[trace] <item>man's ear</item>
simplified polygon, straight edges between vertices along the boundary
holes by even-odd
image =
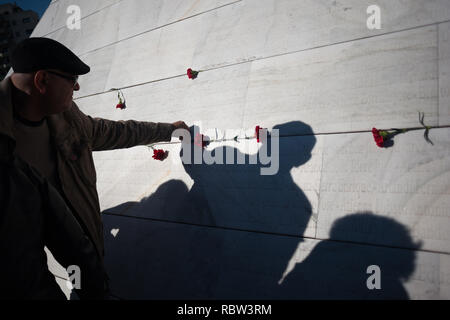
[[[44,71],[40,70],[35,73],[33,81],[34,83],[35,88],[42,94],[46,94],[45,93],[47,89],[48,79],[48,74]]]

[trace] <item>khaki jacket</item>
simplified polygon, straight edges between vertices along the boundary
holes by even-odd
[[[57,171],[61,185],[63,196],[79,222],[94,244],[100,256],[104,255],[103,227],[100,215],[100,208],[96,184],[96,172],[91,151],[109,150],[132,147],[162,141],[170,141],[171,135],[175,128],[172,124],[166,123],[141,122],[132,120],[124,121],[113,121],[87,116],[73,103],[72,107],[68,110],[59,114],[48,116],[47,120],[51,137],[56,149],[56,155]],[[15,140],[13,133],[13,111],[11,97],[12,80],[8,77],[0,82],[0,135],[5,135],[14,141],[13,147],[8,149],[14,153]],[[9,150],[4,146],[0,146],[0,150]]]

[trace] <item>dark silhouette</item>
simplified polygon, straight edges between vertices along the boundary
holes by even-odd
[[[414,243],[406,227],[390,218],[379,216],[369,213],[358,213],[346,216],[335,221],[330,232],[330,239],[337,240],[349,240],[358,230],[365,230],[360,236],[372,242],[368,245],[324,240],[317,244],[306,259],[297,265],[293,271],[286,277],[280,288],[282,294],[285,298],[306,299],[409,299],[403,284],[412,274],[415,268],[415,250],[420,249],[420,244]],[[380,280],[381,288],[368,290],[367,281],[374,271],[366,272],[370,265],[377,265],[380,269]],[[407,249],[388,247],[387,243],[394,243]],[[378,247],[372,243],[381,243]],[[365,242],[362,238],[361,243]]]
[[[311,135],[300,137],[292,137],[280,139],[279,152],[279,168],[277,173],[273,175],[261,175],[261,168],[271,165],[250,164],[250,155],[241,153],[238,149],[227,146],[213,149],[210,153],[213,157],[220,151],[224,162],[226,163],[226,154],[233,154],[234,164],[194,164],[192,150],[191,155],[191,164],[184,164],[184,169],[195,182],[188,194],[197,211],[202,213],[202,220],[210,221],[211,224],[216,225],[254,231],[261,231],[302,236],[311,217],[312,213],[311,205],[302,191],[294,182],[290,173],[291,169],[301,166],[311,158],[311,153],[316,141],[311,128],[298,120],[284,124],[275,126],[274,129],[278,129],[281,135],[288,135],[295,132],[301,132]],[[267,140],[267,146],[270,158],[271,142],[270,136]],[[239,156],[245,158],[245,164],[237,164]],[[193,223],[197,222],[187,215],[186,220]],[[264,142],[260,142],[260,151]],[[198,147],[192,143],[192,149]]]
[[[275,175],[260,175],[261,164],[249,164],[249,156],[232,147],[219,147],[207,152],[214,156],[221,151],[225,162],[226,155],[233,151],[235,164],[183,164],[194,183],[190,190],[181,180],[172,180],[163,184],[151,195],[138,203],[126,203],[108,210],[103,219],[105,225],[106,261],[110,274],[113,293],[126,298],[171,299],[273,299],[318,297],[323,298],[340,298],[332,292],[329,296],[323,287],[344,285],[343,273],[338,270],[328,270],[322,289],[305,288],[304,278],[320,279],[318,272],[333,264],[333,259],[338,259],[342,265],[352,262],[344,257],[360,257],[365,264],[365,252],[376,250],[363,245],[358,252],[358,246],[351,246],[340,243],[319,244],[306,260],[289,273],[280,286],[279,282],[304,235],[315,236],[306,226],[315,226],[316,219],[308,199],[293,180],[290,172],[292,168],[300,166],[309,160],[316,140],[310,127],[302,122],[295,121],[273,127],[280,130],[280,136],[287,136],[301,132],[307,135],[279,138],[279,172]],[[319,249],[332,244],[343,252],[340,258]],[[413,267],[413,262],[403,253],[402,261],[388,254],[388,258],[402,266],[407,264]],[[359,279],[348,278],[352,282],[360,281],[365,286],[368,275],[363,269]],[[115,239],[108,231],[120,225],[120,233]],[[364,299],[366,292],[358,291],[352,297]],[[239,156],[245,157],[245,164],[236,164]],[[267,139],[267,149],[271,151],[271,140]],[[133,216],[137,219],[124,218],[119,215]],[[329,262],[319,258],[322,254],[328,258]],[[387,249],[375,249],[384,254]],[[394,277],[398,283],[399,275]],[[394,290],[396,295],[401,290]]]

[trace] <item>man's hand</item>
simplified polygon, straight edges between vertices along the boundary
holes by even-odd
[[[188,126],[186,125],[184,121],[178,121],[171,124],[176,128],[173,130],[180,129],[185,129],[189,131],[190,130]],[[183,137],[181,136],[178,138],[181,140],[183,140]]]
[[[189,131],[189,127],[186,125],[184,121],[178,121],[171,124],[175,126],[175,130],[178,129],[185,129]]]

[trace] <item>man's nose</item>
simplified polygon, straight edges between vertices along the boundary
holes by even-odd
[[[74,87],[74,91],[78,91],[80,88],[80,86],[78,82],[77,82]]]

